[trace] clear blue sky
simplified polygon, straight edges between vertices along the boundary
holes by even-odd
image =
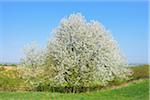
[[[97,20],[103,24],[108,30],[110,30],[114,38],[117,40],[122,51],[130,63],[147,63],[148,55],[148,3],[146,2],[8,2],[0,3],[0,62],[19,62],[20,57],[23,55],[22,49],[24,45],[32,41],[36,41],[43,48],[46,44],[48,39],[52,36],[51,31],[53,28],[57,27],[61,18],[69,15],[75,12],[81,12],[85,16],[88,21],[92,19]]]

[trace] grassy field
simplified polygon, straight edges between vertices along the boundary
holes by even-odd
[[[134,73],[133,74],[133,78],[134,80],[146,78],[149,78],[149,70],[150,72],[149,68],[150,66],[148,65],[139,65],[137,66],[131,67],[131,69],[132,69]]]
[[[68,94],[59,93],[41,92],[0,92],[0,100],[148,100],[149,92],[149,80],[147,79],[143,80],[137,80],[127,84],[123,85],[122,86],[118,88],[116,87],[112,89],[107,89],[102,91],[96,92],[85,93],[75,94],[68,93]]]
[[[141,65],[139,66],[131,67],[134,73],[133,74],[133,79],[128,82],[122,83],[118,85],[105,88],[105,89],[93,92],[76,94],[68,93],[60,93],[42,92],[16,92],[19,91],[24,91],[28,90],[28,85],[23,82],[25,81],[18,76],[19,70],[16,70],[16,67],[6,66],[4,66],[0,67],[0,100],[148,100],[149,92],[149,66],[147,65]]]

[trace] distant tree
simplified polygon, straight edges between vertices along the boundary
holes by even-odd
[[[19,68],[22,70],[22,73],[21,73],[24,79],[26,79],[26,82],[29,82],[33,87],[37,87],[42,81],[43,83],[43,79],[41,78],[42,79],[38,78],[41,77],[43,75],[44,71],[43,67],[44,63],[44,50],[40,49],[37,44],[36,42],[32,42],[32,43],[27,44],[24,48],[23,50],[25,55],[21,60],[21,67],[25,67],[23,69]]]
[[[87,22],[83,16],[79,13],[75,14],[73,14],[68,17],[61,20],[60,26],[53,31],[54,35],[54,37],[49,41],[46,52],[47,56],[47,58],[52,59],[53,63],[53,69],[55,70],[56,74],[54,78],[54,80],[57,85],[64,86],[74,87],[79,86],[83,86],[100,85],[104,86],[108,84],[109,82],[114,80],[117,79],[127,80],[129,75],[131,75],[131,71],[125,67],[127,64],[124,58],[120,52],[117,42],[113,39],[110,33],[97,21],[93,21]],[[47,62],[51,61],[47,59],[47,61],[45,62]]]
[[[20,66],[19,69],[21,73],[20,74],[22,78],[26,80],[26,82],[30,84],[32,89],[36,89],[37,88],[41,86],[39,85],[45,85],[49,84],[52,80],[54,75],[53,75],[54,73],[51,67],[52,65],[50,59],[48,61],[47,57],[50,55],[47,55],[47,53],[45,49],[43,49],[39,48],[36,42],[32,42],[28,44],[23,48],[24,53],[24,57],[21,60],[21,64],[18,66]]]
[[[25,55],[23,59],[21,59],[22,65],[28,67],[32,67],[33,68],[38,67],[43,64],[42,63],[41,60],[42,62],[42,56],[41,58],[42,54],[42,50],[40,50],[37,44],[38,43],[33,42],[29,44],[27,44],[24,48],[24,53]]]

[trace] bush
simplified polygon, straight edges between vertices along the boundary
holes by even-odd
[[[17,67],[17,64],[11,64],[8,66],[12,66]]]

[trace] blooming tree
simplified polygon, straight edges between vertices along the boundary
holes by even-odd
[[[22,60],[22,65],[28,67],[34,68],[40,65],[41,64],[42,64],[40,60],[43,60],[41,59],[42,53],[41,51],[43,51],[39,49],[37,43],[33,42],[29,44],[27,44],[24,48],[24,52],[25,56]]]
[[[60,25],[53,31],[54,37],[50,39],[45,49],[40,50],[35,43],[26,46],[25,51],[25,56],[22,61],[22,66],[28,67],[23,73],[26,79],[36,87],[41,83],[45,83],[53,87],[57,86],[68,87],[89,87],[98,85],[102,86],[106,86],[109,82],[117,80],[128,80],[132,72],[126,67],[127,65],[125,58],[122,55],[119,49],[117,42],[114,40],[109,31],[106,30],[103,25],[102,25],[97,21],[89,21],[91,22],[86,21],[84,17],[79,13],[73,14],[66,18],[62,19]]]
[[[109,32],[97,21],[93,21],[87,22],[83,16],[79,13],[75,14],[73,14],[66,18],[62,19],[59,27],[58,27],[53,31],[54,35],[53,39],[50,40],[47,47],[46,51],[47,57],[53,60],[52,66],[56,73],[54,80],[57,85],[64,86],[90,86],[94,84],[97,85],[102,85],[104,86],[108,84],[108,82],[112,81],[116,79],[128,79],[128,76],[131,75],[131,71],[125,67],[127,64],[118,47],[118,45]],[[47,58],[47,62],[49,61]]]
[[[43,79],[42,78],[40,79],[37,77],[39,76],[41,77],[43,75],[44,71],[43,67],[44,65],[44,50],[40,49],[37,44],[36,42],[31,42],[33,43],[27,44],[24,48],[24,52],[25,56],[21,59],[21,68],[20,66],[21,73],[24,79],[26,79],[27,83],[28,82],[34,87],[38,86],[39,82],[40,84],[42,80],[43,83]],[[22,68],[23,66],[23,70]]]

